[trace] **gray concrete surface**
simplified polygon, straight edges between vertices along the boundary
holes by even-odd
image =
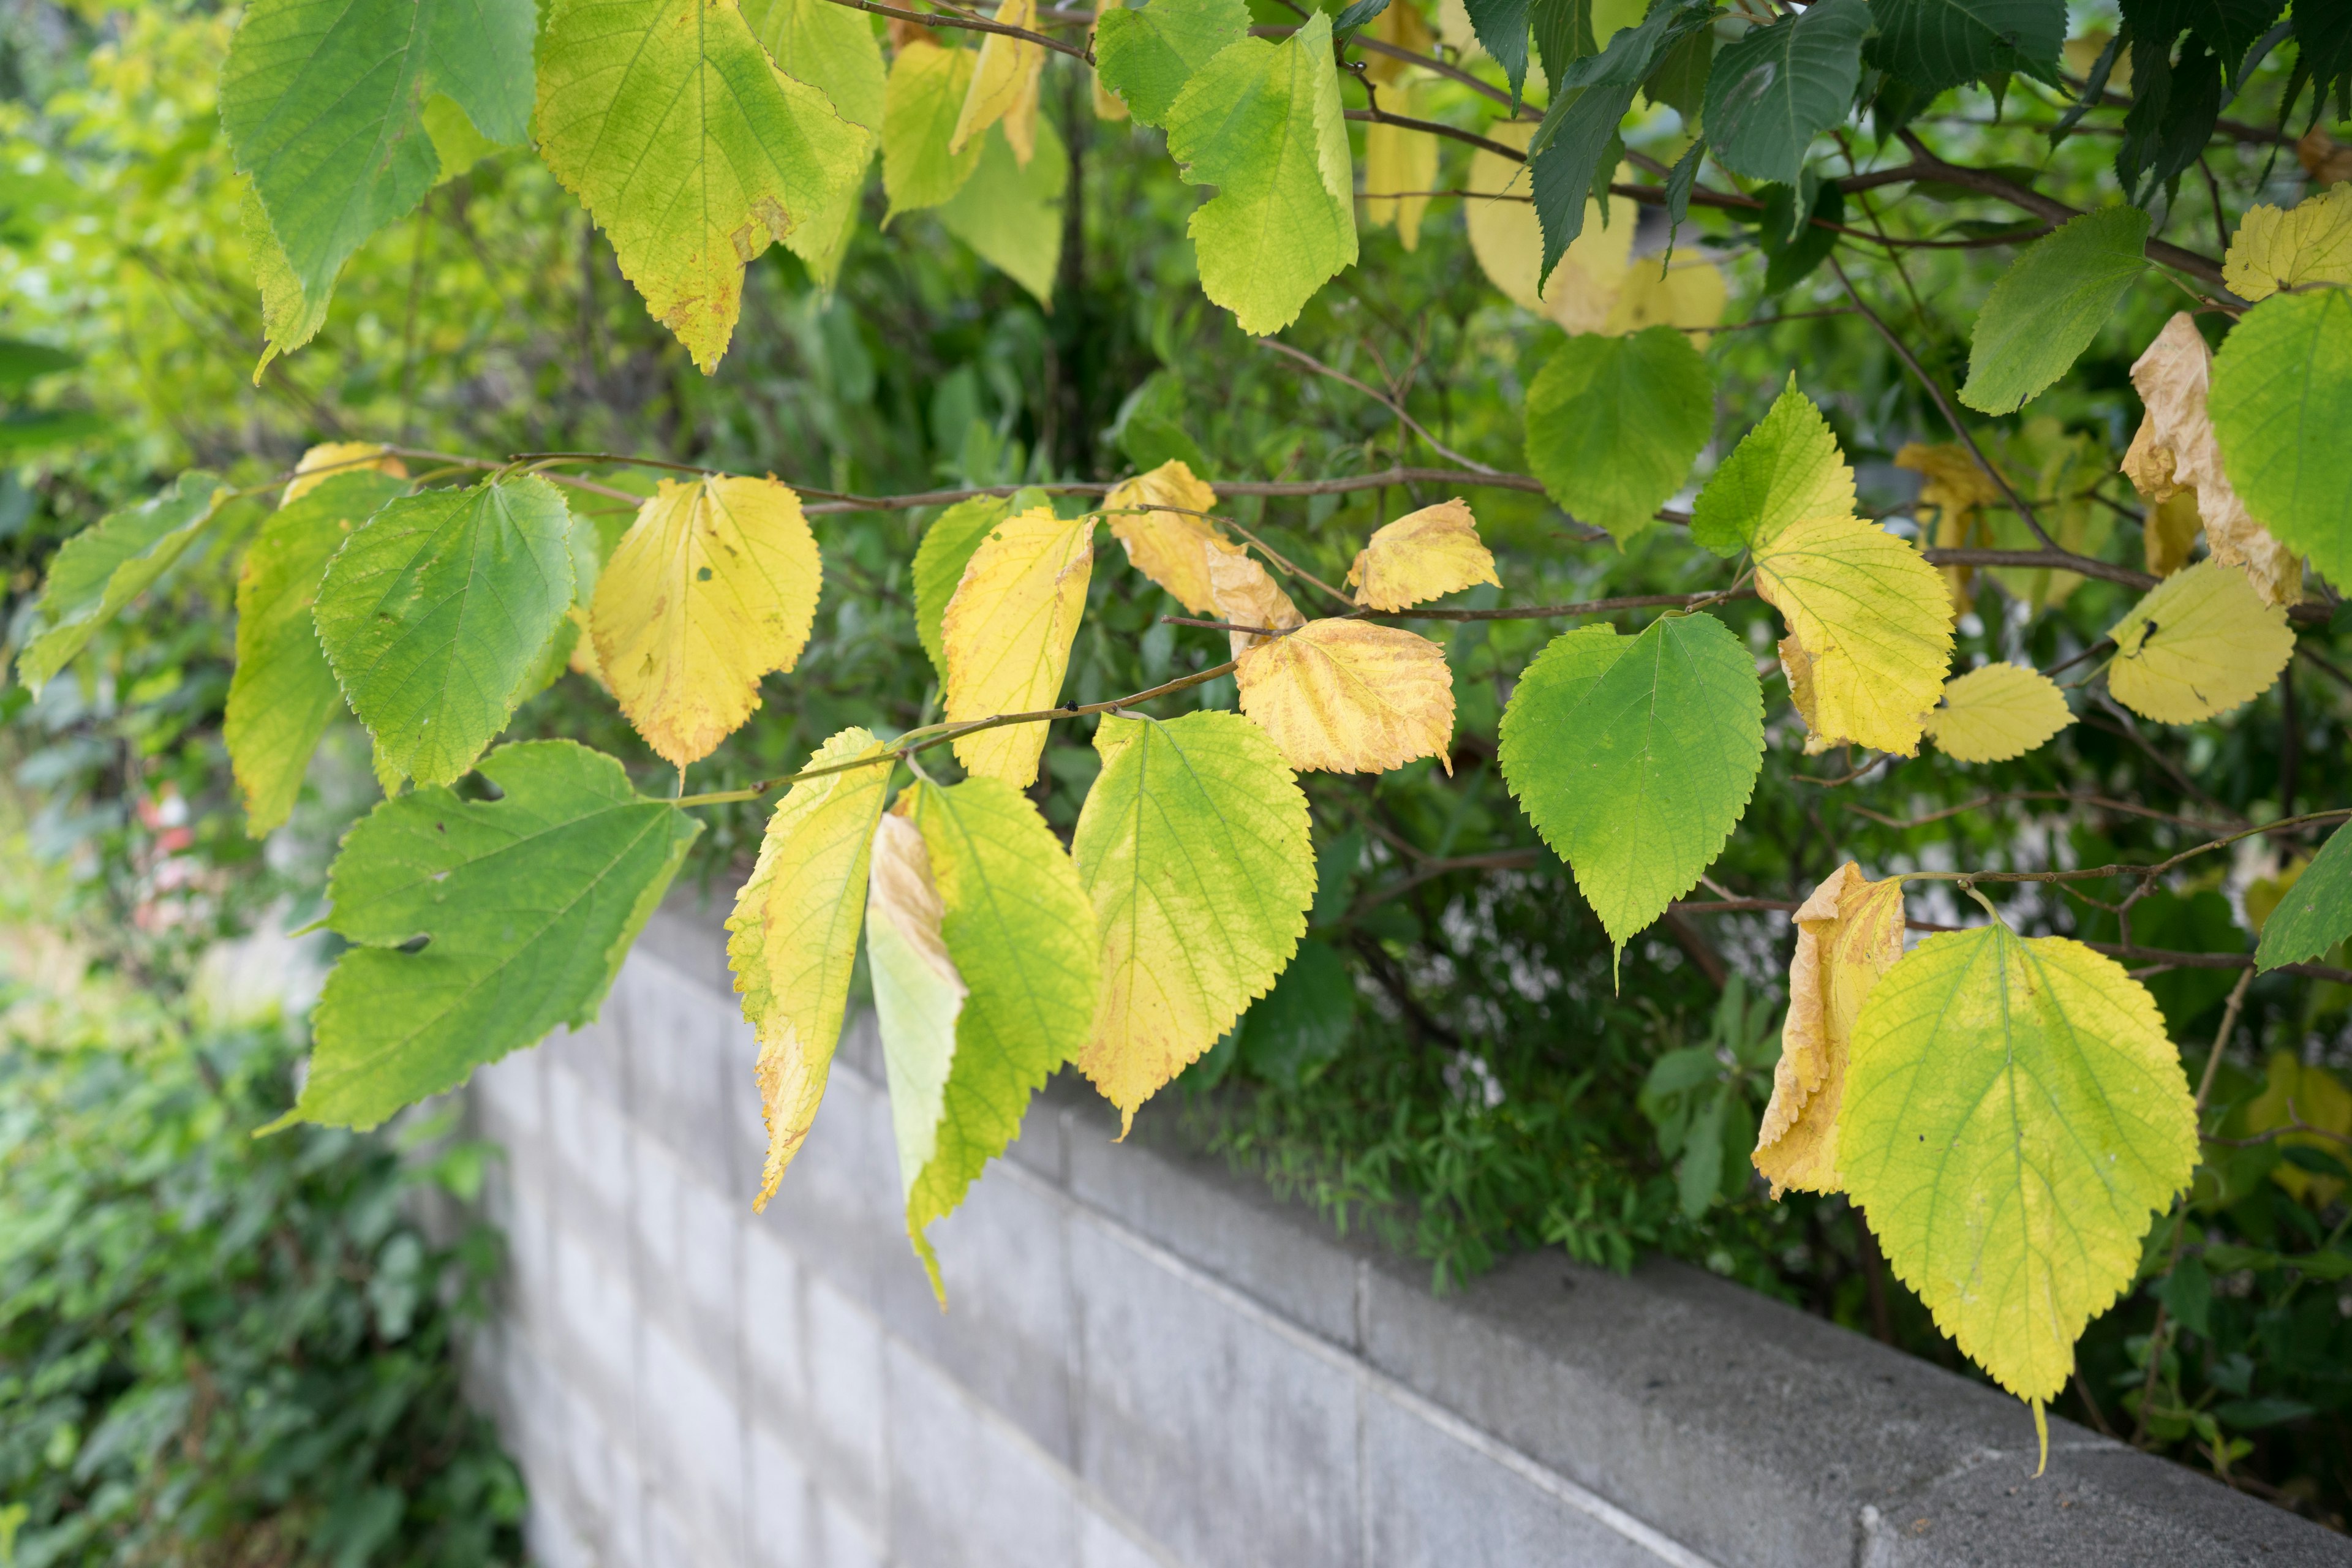
[[[877,1039],[854,1019],[815,1130],[765,1216],[749,1211],[765,1140],[751,1088],[752,1042],[730,994],[716,918],[682,895],[653,922],[597,1023],[481,1072],[467,1093],[476,1125],[509,1151],[490,1199],[511,1243],[503,1314],[475,1347],[473,1374],[530,1479],[532,1548],[549,1567],[763,1568],[890,1563],[908,1568],[1354,1568],[2063,1565],[2352,1563],[2352,1542],[2185,1470],[2053,1420],[2049,1475],[2034,1480],[2032,1424],[2016,1402],[1690,1268],[1655,1262],[1623,1279],[1536,1255],[1439,1300],[1423,1266],[1338,1240],[1315,1217],[1141,1125],[1123,1145],[1099,1100],[1057,1083],[959,1214],[933,1228],[952,1310],[940,1311],[906,1243]]]

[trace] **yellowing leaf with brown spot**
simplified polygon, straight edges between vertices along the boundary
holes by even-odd
[[[729,476],[687,481],[662,480],[602,570],[590,615],[597,665],[625,714],[656,753],[681,768],[707,755],[759,706],[758,687],[763,675],[792,668],[807,641],[822,584],[820,553],[793,490],[775,480]]]
[[[2211,557],[2225,565],[2243,565],[2256,592],[2270,605],[2292,604],[2302,597],[2302,559],[2254,520],[2227,478],[2207,405],[2211,357],[2190,313],[2176,313],[2131,369],[2132,380],[2146,406],[2145,417],[2123,461],[2124,471],[2146,500],[2160,503],[2180,490],[2193,491]]]
[[[1413,512],[1377,529],[1356,558],[1345,583],[1356,590],[1356,604],[1379,610],[1395,611],[1483,583],[1499,586],[1492,554],[1479,539],[1472,510],[1459,497]]]
[[[1058,700],[1086,598],[1091,566],[1092,514],[1066,521],[1055,517],[1050,506],[1039,505],[999,523],[973,553],[943,616],[941,637],[947,665],[945,719],[951,724],[1053,707]],[[954,739],[954,753],[968,772],[1024,788],[1034,782],[1046,738],[1045,723],[1026,723],[980,731]]]
[[[1896,453],[1895,465],[1924,476],[1917,501],[1921,526],[1936,549],[1955,549],[1991,543],[1981,516],[1981,508],[2002,501],[2000,491],[1965,448],[1956,443],[1935,445],[1910,443]],[[1964,564],[1941,569],[1956,607],[1966,610],[1974,570]]]
[[[2145,717],[2162,723],[2185,724],[2210,718],[2249,702],[2273,684],[2293,651],[2294,640],[2284,606],[2263,604],[2242,569],[2207,559],[2161,582],[2108,632],[2117,649],[2106,671],[2114,698]]]
[[[2298,285],[2352,283],[2352,184],[2338,183],[2323,195],[2309,196],[2287,211],[2264,203],[2249,208],[2229,247],[2223,266],[2223,281],[2231,291],[2252,303]]]
[[[967,96],[949,142],[950,153],[961,152],[967,143],[1001,121],[1018,163],[1025,169],[1034,153],[1039,80],[1045,53],[1042,46],[999,33],[983,34]],[[1036,30],[1036,0],[1005,0],[993,18],[1003,25]]]
[[[1777,1197],[1787,1188],[1827,1194],[1837,1191],[1837,1116],[1843,1099],[1853,1026],[1873,985],[1902,956],[1905,920],[1900,880],[1870,881],[1849,861],[1819,886],[1795,913],[1799,937],[1790,973],[1790,1003],[1773,1089],[1751,1160]]]
[[[729,958],[746,1021],[753,1026],[760,1048],[754,1072],[770,1141],[755,1210],[764,1207],[807,1133],[822,1099],[843,1019],[867,894],[869,855],[893,767],[886,761],[796,783],[770,816],[754,870],[740,890],[729,921]],[[814,768],[881,755],[884,749],[867,731],[852,727],[834,735],[809,760]]]
[[[1279,631],[1303,626],[1304,617],[1265,569],[1244,547],[1221,541],[1206,541],[1204,549],[1214,616],[1230,625]],[[1255,632],[1229,632],[1229,642],[1234,658],[1267,639]]]
[[[1875,524],[1855,517],[1812,517],[1791,523],[1761,547],[1755,558],[1759,594],[1781,612],[1793,641],[1805,656],[1790,675],[1799,710],[1811,731],[1810,751],[1849,742],[1905,754],[1916,750],[1926,713],[1936,704],[1950,657],[1952,606],[1946,586],[1915,547]]]
[[[1962,763],[2006,762],[2038,748],[2074,721],[2063,693],[2050,678],[2034,669],[2010,663],[1992,663],[1956,678],[1945,685],[1943,705],[1928,713],[1926,732],[1941,752]]]
[[[1225,542],[1221,531],[1202,514],[1215,510],[1216,493],[1181,459],[1170,459],[1152,470],[1116,485],[1104,500],[1104,516],[1113,536],[1125,546],[1130,563],[1177,599],[1192,616],[1207,616],[1216,608],[1204,544]]]
[[[1384,772],[1423,755],[1449,762],[1454,708],[1450,671],[1439,645],[1408,631],[1346,618],[1309,622],[1287,636],[1265,641],[1241,654],[1236,677],[1242,711],[1266,730],[1291,766],[1301,771]]]
[[[283,508],[336,475],[365,469],[376,471],[398,478],[408,477],[404,465],[379,444],[362,442],[322,443],[308,449],[299,460],[294,477],[287,483],[279,504]]]

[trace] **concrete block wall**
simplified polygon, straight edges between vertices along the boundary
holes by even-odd
[[[476,1126],[508,1150],[490,1200],[511,1255],[501,1317],[473,1348],[473,1375],[530,1478],[533,1552],[548,1568],[1329,1568],[1767,1565],[2352,1563],[2352,1543],[2195,1475],[2054,1421],[2049,1476],[2033,1481],[2032,1424],[2015,1402],[1696,1271],[1655,1263],[1625,1279],[1528,1256],[1451,1298],[1432,1298],[1424,1267],[1335,1239],[1318,1220],[1140,1125],[1125,1144],[1097,1100],[1057,1084],[1038,1100],[1015,1147],[934,1232],[951,1309],[942,1314],[907,1245],[877,1037],[854,1016],[816,1128],[764,1216],[750,1213],[765,1140],[751,1086],[752,1043],[730,991],[718,919],[680,898],[654,920],[597,1022],[478,1073],[468,1093]]]

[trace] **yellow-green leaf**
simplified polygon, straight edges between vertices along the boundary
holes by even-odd
[[[879,42],[866,15],[827,0],[746,0],[742,6],[745,21],[783,76],[821,89],[841,118],[872,133],[858,177],[843,184],[831,205],[805,214],[782,241],[805,262],[820,287],[831,287],[856,225],[866,168],[883,132],[886,69]]]
[[[802,781],[793,786],[770,816],[754,869],[740,891],[729,921],[729,958],[746,1021],[753,1026],[759,1047],[755,1076],[770,1141],[754,1210],[764,1207],[807,1133],[824,1093],[847,999],[866,893],[869,853],[893,769],[886,762]],[[809,766],[822,767],[879,755],[884,749],[866,730],[853,727],[834,735],[810,757]]]
[[[2315,283],[2352,284],[2352,184],[2337,183],[2323,195],[2307,197],[2287,211],[2265,203],[2249,208],[2228,247],[2223,268],[2223,283],[2247,302],[2257,302],[2284,289]]]
[[[1692,508],[1691,538],[1723,556],[1736,554],[1741,548],[1760,548],[1791,523],[1811,519],[1852,517],[1854,507],[1854,480],[1832,432],[1816,406],[1796,388],[1794,374],[1764,418],[1745,437],[1710,478]]]
[[[1008,140],[1009,121],[992,128],[982,140],[981,159],[968,181],[938,210],[940,223],[983,258],[1011,277],[1040,302],[1049,305],[1058,271],[1065,225],[1061,205],[1067,180],[1068,156],[1050,121],[1039,120],[1034,127],[1033,156],[1022,161]]]
[[[1057,519],[1050,507],[1040,504],[1000,523],[975,550],[943,617],[941,640],[947,666],[944,717],[950,724],[1050,708],[1057,702],[1087,595],[1095,518]],[[1025,723],[960,736],[952,742],[957,758],[969,772],[1024,788],[1034,782],[1047,733],[1044,723]]]
[[[1005,33],[983,33],[966,95],[948,142],[950,153],[959,152],[991,127],[1002,124],[1014,156],[1024,168],[1032,159],[1038,116],[1038,88],[1045,50],[1039,45]],[[1003,25],[1035,31],[1036,0],[1003,0],[993,19]]]
[[[49,562],[33,635],[16,658],[16,678],[36,694],[79,652],[100,627],[161,577],[214,518],[233,492],[212,474],[192,469],[149,500],[115,511],[66,542]]]
[[[1096,741],[1104,761],[1080,816],[1071,847],[1101,932],[1101,994],[1079,1067],[1130,1123],[1135,1109],[1224,1035],[1251,1001],[1265,994],[1294,953],[1317,888],[1307,805],[1288,766],[1263,730],[1230,711],[1203,710],[1168,721],[1107,716]]]
[[[2206,560],[2162,581],[2107,633],[2117,649],[2107,669],[2108,687],[2116,699],[2144,717],[2172,725],[2195,722],[2241,706],[2270,688],[2292,654],[2294,641],[2284,606],[2263,604],[2242,568]]]
[[[1455,707],[1450,672],[1440,646],[1410,631],[1349,619],[1325,619],[1307,623],[1286,636],[1267,639],[1242,653],[1236,674],[1241,710],[1265,728],[1291,766],[1301,771],[1382,772],[1426,755],[1449,763]]]
[[[621,709],[656,752],[680,769],[707,755],[758,707],[761,678],[793,667],[809,636],[821,587],[820,555],[794,491],[775,480],[726,476],[683,482],[662,480],[602,570],[591,611],[597,662]]]
[[[2011,663],[1991,663],[1946,682],[1942,705],[1928,713],[1925,732],[1945,754],[1966,763],[2006,762],[2038,748],[2074,721],[2063,693],[2050,678],[2034,669]]]
[[[770,244],[835,207],[862,176],[871,151],[869,132],[840,117],[823,91],[778,72],[731,0],[558,0],[540,42],[536,132],[545,163],[606,232],[622,271],[707,374],[726,352],[739,312],[743,268]]]
[[[379,444],[368,442],[334,442],[317,445],[308,448],[298,461],[294,476],[287,484],[278,501],[281,508],[289,506],[313,489],[339,475],[369,470],[403,479],[408,474],[405,466]]]
[[[948,669],[940,635],[945,613],[975,550],[1009,515],[1010,504],[1003,498],[982,496],[951,504],[928,526],[910,568],[918,635],[943,682]]]
[[[1482,583],[1500,586],[1492,554],[1480,540],[1470,506],[1458,498],[1416,510],[1377,529],[1355,559],[1346,581],[1355,590],[1358,605],[1383,611],[1400,610]]]
[[[2198,1155],[2195,1110],[2179,1061],[2148,992],[2114,962],[2064,937],[2022,939],[1999,924],[1928,939],[1876,984],[1856,1025],[1839,1132],[1840,1173],[1896,1274],[1927,1304],[1938,1326],[2007,1390],[2032,1402],[2051,1400],[2073,1373],[2074,1339],[2134,1279],[2152,1215],[2187,1185]]]
[[[1950,599],[1943,582],[1913,545],[1871,522],[1849,516],[1826,516],[1791,522],[1758,551],[1755,560],[1759,595],[1781,611],[1791,634],[1780,648],[1797,705],[1811,732],[1808,751],[1849,742],[1906,754],[1916,749],[1926,714],[1937,702],[1952,647]]]
[[[974,139],[954,152],[948,145],[971,81],[974,54],[971,49],[943,47],[917,37],[899,49],[889,71],[885,96],[883,142],[884,185],[887,203],[885,225],[900,213],[938,205],[950,199],[971,177],[982,156],[982,144]]]

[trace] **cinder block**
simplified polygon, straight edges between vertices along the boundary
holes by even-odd
[[[881,1529],[884,1463],[884,1391],[880,1330],[877,1320],[822,1279],[809,1279],[803,1289],[810,1395],[803,1447],[820,1488],[878,1534]]]
[[[485,1120],[485,1131],[502,1143],[509,1144],[542,1136],[544,1125],[540,1047],[510,1053],[504,1058],[477,1069],[470,1082],[469,1091]]]
[[[1068,1179],[1068,1146],[1071,1131],[1066,1113],[1074,1096],[1094,1093],[1074,1068],[1066,1069],[1049,1082],[1045,1089],[1033,1098],[1024,1116],[1021,1131],[1006,1152],[1006,1158],[1051,1184],[1066,1185]]]
[[[725,1387],[678,1342],[655,1326],[646,1328],[644,1338],[645,1467],[658,1499],[699,1546],[698,1563],[737,1565],[743,1562],[745,1458],[743,1415]]]
[[[740,1378],[740,1342],[739,1329],[743,1238],[750,1215],[748,1200],[740,1205],[689,1173],[680,1183],[677,1193],[677,1279],[682,1293],[688,1331],[698,1358],[733,1385]]]
[[[713,1556],[710,1544],[698,1538],[690,1525],[669,1510],[657,1496],[648,1499],[646,1509],[646,1552],[644,1559],[647,1568],[706,1568],[706,1564],[733,1560]]]
[[[499,1178],[495,1188],[504,1194],[502,1225],[505,1250],[505,1271],[502,1284],[503,1315],[509,1320],[518,1334],[543,1341],[559,1320],[561,1311],[554,1273],[554,1218],[544,1193]]]
[[[1066,1222],[1069,1201],[1059,1190],[999,1161],[971,1188],[961,1208],[930,1227],[949,1304],[943,1312],[922,1271],[915,1268],[883,1270],[881,1296],[885,1323],[982,1402],[994,1408],[1063,1465],[1074,1462],[1071,1296]]]
[[[792,1450],[765,1426],[754,1426],[750,1436],[747,1507],[750,1560],[754,1568],[804,1568],[815,1553],[814,1506],[808,1474]]]
[[[883,1568],[887,1560],[881,1536],[873,1526],[829,1495],[820,1492],[814,1531],[816,1548],[812,1568]],[[917,1568],[912,1562],[905,1562],[895,1568]]]
[[[632,1122],[658,1138],[704,1182],[718,1188],[734,1180],[729,1064],[722,1038],[733,1026],[731,1004],[705,985],[697,984],[660,960],[640,955],[631,961],[627,1068]]]
[[[1079,1568],[1178,1568],[1178,1560],[1156,1552],[1094,1507],[1081,1501],[1077,1512],[1077,1545]]]
[[[894,1341],[886,1349],[889,1404],[890,1533],[894,1557],[930,1568],[1076,1568],[1076,1550],[1072,1477],[1011,1427],[970,1401],[955,1384],[909,1349]]]
[[[1144,1254],[1093,1216],[1080,1215],[1071,1223],[1071,1266],[1079,1303],[1082,1363],[1079,1471],[1105,1498],[1181,1559],[1202,1568],[1249,1568],[1276,1562],[1288,1568],[1343,1568],[1358,1560],[1357,1377],[1336,1353]]]
[[[725,922],[731,912],[742,879],[730,872],[705,882],[677,883],[642,931],[633,954],[649,954],[669,963],[698,985],[723,993],[732,984],[727,963]]]
[[[634,1456],[636,1445],[635,1390],[639,1309],[628,1281],[625,1259],[620,1259],[617,1273],[593,1248],[561,1226],[552,1233],[554,1293],[562,1312],[557,1360],[567,1384],[583,1392],[614,1436]]]
[[[607,1568],[621,1568],[646,1561],[646,1487],[643,1475],[621,1440],[603,1428],[583,1403],[580,1439],[572,1452],[572,1503],[583,1534],[595,1549],[598,1562]]]
[[[589,1093],[580,1078],[564,1068],[551,1066],[545,1073],[550,1137],[555,1153],[554,1184],[559,1217],[583,1235],[611,1237],[617,1244],[625,1237],[632,1184],[627,1128],[616,1105]]]
[[[632,1183],[629,1197],[629,1245],[632,1249],[631,1274],[641,1308],[652,1321],[680,1335],[690,1332],[686,1288],[683,1277],[685,1247],[678,1218],[682,1188],[688,1178],[664,1142],[634,1125],[629,1133]]]
[[[578,1533],[572,1513],[533,1489],[522,1530],[532,1563],[540,1568],[599,1568],[601,1555]]]
[[[822,1274],[838,1289],[871,1309],[877,1301],[877,1281],[884,1268],[915,1268],[905,1237],[902,1191],[887,1106],[881,1091],[854,1072],[835,1070],[810,1132],[758,1224],[785,1242],[809,1272]]]
[[[792,1253],[762,1227],[744,1226],[740,1316],[748,1389],[754,1417],[782,1430],[790,1429],[808,1405],[808,1373],[804,1353],[800,1269]]]
[[[629,1101],[625,1047],[628,1031],[628,1009],[625,994],[628,971],[625,963],[612,990],[604,1000],[594,1019],[576,1029],[558,1030],[538,1047],[546,1057],[546,1067],[560,1067],[574,1074],[588,1091],[609,1105],[625,1106]]]
[[[1452,1568],[1473,1563],[1509,1564],[1513,1568],[1674,1568],[1673,1561],[1574,1504],[1563,1488],[1548,1489],[1446,1433],[1377,1391],[1365,1395],[1364,1459],[1369,1568]]]

